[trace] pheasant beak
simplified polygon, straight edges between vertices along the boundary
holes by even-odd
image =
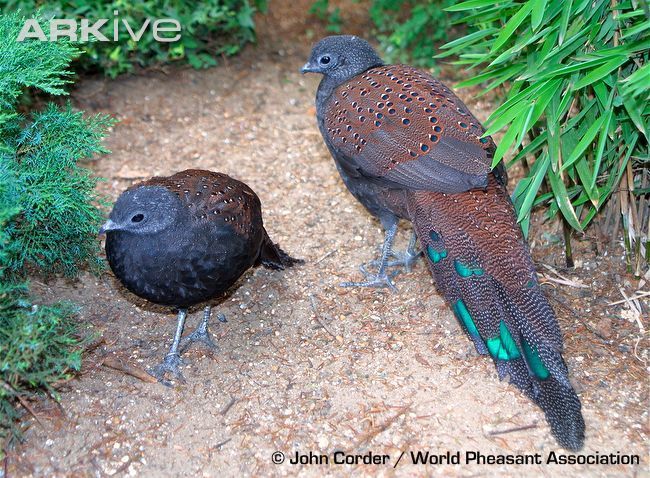
[[[311,72],[317,72],[317,68],[313,67],[310,62],[307,62],[300,70],[302,74],[308,73]]]
[[[117,224],[113,222],[113,221],[109,219],[103,224],[98,233],[98,235],[100,235],[104,234],[109,231],[113,230],[117,228]]]

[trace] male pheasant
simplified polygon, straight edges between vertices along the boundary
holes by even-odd
[[[580,402],[569,381],[567,368],[562,357],[562,336],[554,313],[538,284],[535,270],[506,189],[507,177],[503,163],[491,170],[495,145],[480,123],[450,89],[426,72],[404,65],[386,65],[367,42],[355,36],[331,36],[323,39],[315,45],[302,71],[323,74],[316,96],[318,126],[347,188],[385,228],[386,236],[377,275],[366,273],[366,281],[346,285],[373,286],[393,286],[386,269],[399,219],[411,220],[438,287],[480,353],[494,358],[500,379],[506,376],[544,411],[554,435],[563,447],[578,451],[583,445],[585,428]]]

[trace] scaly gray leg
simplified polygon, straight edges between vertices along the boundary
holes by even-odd
[[[382,247],[382,251],[377,274],[373,274],[367,271],[366,267],[362,265],[359,267],[366,280],[359,282],[345,282],[340,285],[343,287],[373,287],[380,288],[387,287],[396,292],[397,290],[391,279],[399,273],[399,270],[388,275],[386,270],[388,258],[391,254],[392,244],[397,231],[397,221],[385,228],[385,239]]]
[[[196,330],[182,340],[180,347],[180,351],[183,352],[189,348],[193,343],[200,343],[210,350],[216,352],[218,351],[218,347],[214,342],[208,330],[208,324],[211,314],[211,306],[205,306],[203,318]],[[223,314],[219,314],[217,319],[221,322],[226,322],[226,318]]]
[[[187,309],[179,309],[178,316],[177,326],[173,341],[169,351],[162,362],[147,372],[154,377],[164,385],[171,386],[171,382],[165,379],[165,375],[169,373],[173,378],[181,382],[186,382],[179,368],[183,363],[180,357],[179,346],[187,313]]]
[[[396,260],[387,262],[385,267],[404,267],[406,272],[410,272],[413,266],[418,260],[422,254],[422,251],[417,250],[415,246],[417,239],[415,232],[413,232],[406,250],[403,252],[394,252],[393,250],[389,251],[389,257],[395,258]],[[370,265],[376,267],[380,267],[381,265],[379,260],[370,261]]]

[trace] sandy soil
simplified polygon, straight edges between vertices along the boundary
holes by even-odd
[[[641,456],[641,465],[413,466],[408,452],[426,449],[437,454],[475,449],[484,454],[540,453],[544,460],[557,446],[540,412],[512,386],[499,382],[491,360],[479,357],[439,295],[424,264],[397,278],[398,292],[342,289],[338,283],[359,277],[357,265],[375,257],[382,238],[381,228],[346,191],[317,130],[313,100],[318,78],[298,74],[318,27],[305,26],[305,15],[288,6],[274,5],[268,18],[261,20],[260,45],[207,71],[167,68],[113,81],[86,79],[73,94],[75,105],[90,112],[108,112],[120,120],[107,142],[113,153],[91,165],[98,175],[108,179],[99,188],[112,199],[136,180],[190,168],[216,169],[246,181],[261,196],[267,230],[287,251],[306,260],[306,265],[282,273],[251,269],[228,298],[215,302],[215,310],[225,313],[229,322],[212,326],[222,352],[213,356],[194,349],[185,354],[187,383],[169,389],[102,366],[107,356],[143,369],[157,363],[167,350],[175,324],[174,311],[150,306],[119,287],[112,275],[86,276],[76,283],[57,281],[37,288],[48,299],[70,298],[81,305],[80,317],[99,338],[96,347],[87,354],[82,375],[60,387],[61,402],[43,401],[33,403],[42,425],[31,421],[23,443],[10,452],[8,476],[346,476],[461,476],[492,475],[639,476],[648,473],[648,341],[623,305],[606,305],[621,298],[619,286],[630,296],[640,285],[625,273],[619,253],[594,255],[592,237],[576,243],[578,268],[562,271],[562,249],[556,225],[536,222],[532,233],[533,251],[565,335],[567,364],[582,401],[587,428],[586,454],[633,453]],[[388,465],[301,466],[271,462],[274,451],[331,454],[335,452],[390,454]],[[465,91],[460,93],[480,118],[485,119],[493,106]],[[585,288],[560,286],[543,262]],[[404,246],[409,236],[406,227],[400,234],[398,246]],[[188,321],[188,330],[200,319],[199,309]],[[392,467],[404,450],[399,466]]]

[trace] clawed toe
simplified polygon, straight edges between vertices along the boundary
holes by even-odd
[[[199,344],[210,351],[215,352],[219,351],[218,347],[212,338],[211,334],[206,330],[202,330],[199,328],[182,340],[180,344],[179,349],[181,353],[185,352],[188,348],[194,344]]]
[[[208,329],[208,324],[210,316],[210,309],[207,307],[204,314],[204,318],[194,332],[193,332],[181,341],[179,347],[181,353],[188,349],[192,345],[196,343],[201,345],[205,348],[212,352],[217,352],[220,350],[214,341]],[[219,314],[216,318],[221,322],[227,322],[224,314]]]
[[[341,287],[360,287],[383,288],[388,288],[395,292],[398,290],[391,279],[401,272],[399,271],[394,271],[390,273],[385,272],[377,274],[373,274],[367,271],[365,265],[361,265],[359,268],[366,280],[358,282],[345,282],[340,284]]]
[[[168,374],[174,379],[182,383],[186,383],[180,368],[183,362],[178,353],[170,353],[165,356],[163,361],[148,371],[149,374],[155,378],[161,383],[167,386],[171,386],[173,383],[165,378]]]
[[[385,267],[403,267],[407,273],[411,272],[412,268],[418,260],[423,253],[420,251],[404,251],[406,252],[399,253],[391,252],[391,257],[393,257],[397,260],[387,262]]]

